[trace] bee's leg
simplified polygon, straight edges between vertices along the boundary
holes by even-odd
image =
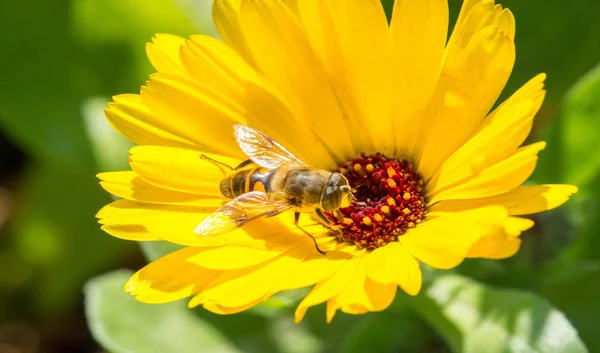
[[[315,211],[316,214],[321,222],[328,227],[331,226],[331,221],[328,219],[320,208],[316,208]]]
[[[323,255],[326,255],[326,252],[320,249],[316,240],[314,236],[310,233],[301,227],[298,223],[300,217],[300,213],[299,212],[295,212],[294,215],[294,225],[297,227],[312,239],[314,243],[316,250]]]
[[[219,168],[220,168],[224,175],[228,173],[226,172],[229,171],[230,172],[234,170],[234,168],[222,162],[218,161],[203,154],[201,154],[200,157],[200,159],[204,159],[212,163]],[[227,171],[226,171],[223,169],[227,169]]]
[[[316,208],[318,209],[315,209],[315,212],[321,222],[322,223],[331,230],[337,233],[338,238],[343,238],[343,232],[338,225],[333,225],[331,221],[328,219],[320,208]]]
[[[343,222],[344,218],[342,214],[339,210],[340,209],[336,210],[335,209],[334,214],[335,216],[338,221]]]

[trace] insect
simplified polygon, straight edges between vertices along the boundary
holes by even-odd
[[[201,236],[213,236],[226,233],[257,219],[271,217],[287,210],[294,210],[294,225],[312,239],[318,252],[325,254],[319,247],[313,235],[298,224],[301,213],[310,213],[315,212],[322,222],[329,226],[330,222],[323,212],[333,212],[338,219],[342,217],[339,208],[348,206],[352,201],[352,191],[348,181],[342,174],[309,167],[303,162],[266,134],[244,125],[234,125],[234,135],[241,150],[250,158],[235,168],[201,154],[200,156],[227,171],[219,185],[222,196],[232,200],[220,207],[200,224],[194,231]]]

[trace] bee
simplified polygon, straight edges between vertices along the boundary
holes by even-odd
[[[220,183],[220,192],[226,198],[231,199],[198,225],[194,232],[202,236],[213,236],[223,234],[243,226],[252,221],[277,215],[284,211],[294,210],[294,225],[312,239],[318,252],[325,254],[319,247],[314,236],[298,224],[301,213],[315,213],[326,226],[331,224],[323,212],[333,212],[338,219],[343,219],[338,208],[347,207],[352,201],[352,190],[348,181],[342,174],[310,167],[264,133],[244,125],[234,125],[234,134],[239,147],[250,158],[234,168],[204,155],[200,157],[222,168],[226,174]]]

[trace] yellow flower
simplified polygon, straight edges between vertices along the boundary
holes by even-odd
[[[453,34],[447,42],[448,8],[446,0],[396,1],[389,27],[379,0],[215,0],[213,9],[214,21],[224,42],[205,36],[193,36],[187,40],[171,35],[158,35],[146,49],[156,70],[139,95],[117,95],[105,113],[114,128],[140,146],[131,149],[130,171],[99,174],[103,188],[122,199],[109,204],[97,214],[103,229],[115,237],[138,241],[166,241],[187,246],[148,265],[132,277],[124,288],[142,302],[164,303],[192,296],[189,303],[223,315],[243,311],[282,291],[315,285],[296,309],[296,321],[300,321],[309,307],[326,302],[328,322],[338,310],[352,314],[383,310],[391,304],[398,287],[415,296],[422,285],[421,263],[440,269],[451,269],[467,258],[503,259],[518,252],[521,233],[534,225],[532,221],[521,216],[548,210],[563,204],[578,188],[567,185],[522,186],[534,170],[543,142],[522,146],[531,129],[533,118],[544,100],[543,73],[532,79],[497,108],[491,110],[511,72],[515,58],[513,14],[490,0],[465,0]],[[234,167],[247,158],[234,141],[232,125],[245,124],[268,134],[313,168],[344,172],[354,188],[360,202],[342,210],[343,219],[329,217],[342,232],[333,232],[306,217],[303,228],[316,235],[319,247],[329,252],[319,255],[310,239],[294,226],[291,212],[251,223],[227,234],[202,238],[193,232],[198,224],[226,201],[218,189],[224,171],[199,155],[203,154]]]

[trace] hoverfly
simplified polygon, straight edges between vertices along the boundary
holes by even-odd
[[[294,225],[310,237],[319,253],[326,254],[319,247],[313,235],[298,224],[301,213],[310,213],[315,212],[322,222],[329,226],[329,221],[323,212],[334,212],[338,219],[342,218],[339,208],[349,206],[352,200],[352,192],[348,181],[342,174],[309,167],[303,162],[266,134],[244,125],[234,125],[234,134],[240,148],[250,158],[234,168],[204,155],[200,157],[228,170],[220,185],[220,192],[224,197],[232,200],[220,207],[200,224],[194,231],[201,236],[213,236],[226,233],[257,219],[271,217],[287,210],[294,210]]]

